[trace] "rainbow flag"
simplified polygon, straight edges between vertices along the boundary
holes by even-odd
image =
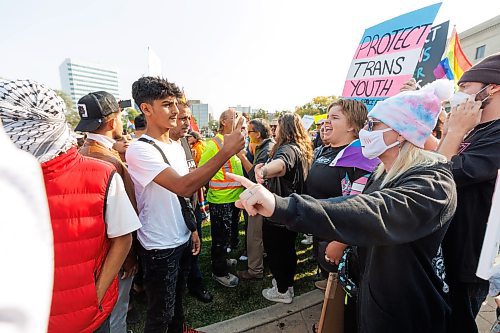
[[[440,62],[433,72],[437,80],[445,77],[450,80],[459,81],[464,72],[471,68],[472,65],[464,54],[459,41],[458,35],[454,27],[448,46],[445,56]]]

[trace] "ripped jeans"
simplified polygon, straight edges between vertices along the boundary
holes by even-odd
[[[147,298],[147,306],[146,321],[144,331],[146,333],[182,332],[182,325],[184,321],[184,316],[182,302],[186,278],[190,268],[191,252],[191,240],[184,244],[172,249],[151,250],[139,249],[142,265]]]

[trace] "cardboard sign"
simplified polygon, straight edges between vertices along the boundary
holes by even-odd
[[[306,131],[309,130],[309,129],[314,122],[315,121],[314,116],[310,115],[304,115],[302,119],[302,122],[304,127]]]
[[[449,25],[449,20],[443,23],[432,27],[429,33],[421,52],[420,58],[413,76],[420,86],[433,82],[436,78],[433,72],[439,63],[442,57],[446,47]]]
[[[377,101],[397,94],[405,82],[412,78],[422,49],[441,4],[441,2],[397,17],[381,23],[366,30],[355,53],[354,58],[349,69],[342,96],[346,98],[352,98],[363,101],[369,110],[375,105]]]
[[[494,274],[500,274],[500,259],[499,255],[500,237],[500,171],[499,169],[497,177],[496,185],[492,200],[492,204],[488,221],[484,240],[476,273],[477,276],[483,279],[487,280]]]

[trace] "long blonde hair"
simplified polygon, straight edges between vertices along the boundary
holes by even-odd
[[[446,162],[445,157],[434,152],[428,151],[418,147],[407,141],[405,141],[402,145],[398,155],[391,168],[382,181],[382,188],[391,181],[397,178],[413,167],[417,166],[426,167],[434,165],[441,162]],[[385,170],[384,164],[380,163],[374,174],[375,179],[379,179],[384,174]]]

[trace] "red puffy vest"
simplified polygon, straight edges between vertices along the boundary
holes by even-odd
[[[115,278],[98,306],[95,284],[109,249],[109,245],[104,218],[107,189],[115,168],[110,164],[96,159],[85,157],[78,153],[75,147],[67,152],[47,162],[42,164],[54,238],[54,258],[55,264],[53,293],[48,332],[57,333],[94,332],[111,313],[118,296],[118,280]]]

